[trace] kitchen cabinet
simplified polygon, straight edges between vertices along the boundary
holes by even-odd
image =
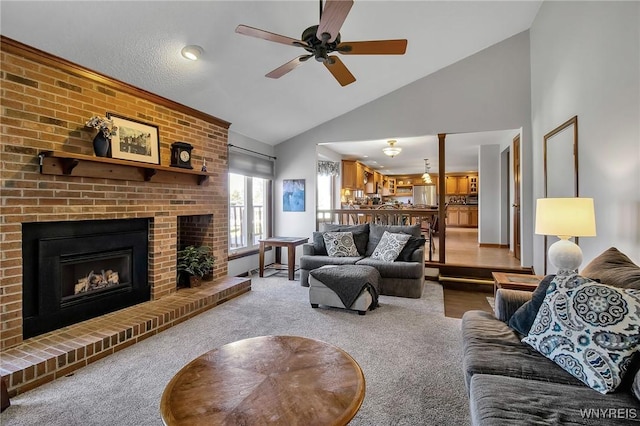
[[[479,223],[478,218],[478,207],[474,206],[473,206],[471,207],[470,208],[470,227],[474,227],[477,228]]]
[[[342,188],[347,189],[356,190],[356,184],[357,174],[356,169],[357,169],[355,161],[342,160]]]
[[[446,219],[447,226],[462,227],[478,227],[478,210],[477,206],[459,205],[449,205],[447,208],[447,221]]]
[[[468,192],[468,184],[469,180],[468,176],[453,176],[446,176],[446,195],[466,195]]]
[[[468,193],[474,195],[478,194],[478,175],[470,175],[469,178],[469,189]]]
[[[446,176],[446,195],[467,195],[474,194],[474,195],[478,193],[478,174],[470,174],[462,176],[458,175],[451,175]]]
[[[359,190],[364,190],[364,167],[358,162],[350,160],[342,160],[342,189]]]
[[[383,175],[376,171],[374,171],[373,174],[373,178],[374,184],[379,185],[377,186],[381,187],[383,183]]]
[[[387,178],[386,188],[388,191],[388,195],[396,195],[396,179],[394,178]]]
[[[451,205],[447,207],[446,218],[446,225],[449,226],[458,226],[459,222],[459,206],[451,206]]]
[[[358,190],[363,190],[365,189],[365,185],[364,181],[365,171],[364,167],[361,163],[357,162],[356,163],[356,176],[355,189]]]

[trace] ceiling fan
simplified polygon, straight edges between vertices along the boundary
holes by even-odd
[[[308,54],[300,56],[269,72],[266,77],[277,79],[301,65],[311,57],[324,64],[338,82],[343,86],[353,83],[356,79],[337,55],[329,55],[334,52],[349,55],[378,55],[391,54],[400,55],[405,53],[407,44],[406,39],[345,42],[341,42],[340,30],[353,4],[353,0],[326,0],[323,9],[323,1],[319,0],[320,6],[320,16],[319,25],[312,26],[304,30],[300,40],[291,38],[248,26],[239,24],[235,32],[241,34],[302,48],[306,50]]]

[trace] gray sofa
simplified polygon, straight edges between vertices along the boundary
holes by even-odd
[[[424,241],[421,237],[420,225],[406,226],[378,225],[373,223],[360,225],[347,225],[325,224],[321,230],[313,233],[313,243],[303,244],[303,254],[300,260],[300,285],[309,286],[309,272],[326,265],[366,265],[374,267],[379,271],[381,276],[380,287],[380,294],[385,295],[413,298],[421,298],[424,285]],[[407,260],[397,260],[393,262],[387,262],[370,258],[370,257],[385,231],[393,233],[406,233],[413,237],[407,244],[398,258]],[[333,257],[327,255],[321,233],[329,231],[352,232],[356,246],[360,255],[353,257]]]
[[[521,327],[513,322],[539,297],[545,298],[546,288],[541,285],[542,296],[522,291],[497,289],[494,314],[481,311],[467,311],[462,318],[463,368],[467,390],[469,395],[471,418],[474,425],[552,424],[573,425],[610,425],[640,424],[640,377],[638,353],[619,387],[613,393],[603,394],[592,389],[528,345],[520,342],[524,335],[515,330]],[[583,276],[622,288],[640,288],[640,269],[631,262],[624,260],[626,271],[616,277],[600,268],[609,266],[620,269],[620,253],[612,248],[599,257],[597,266],[581,272]],[[547,276],[543,282],[548,284],[553,280],[553,276]],[[615,285],[611,280],[625,277]],[[531,304],[523,306],[529,299]]]

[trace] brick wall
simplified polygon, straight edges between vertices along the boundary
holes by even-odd
[[[152,288],[152,300],[176,292],[176,254],[180,218],[191,216],[210,216],[211,220],[196,222],[205,228],[197,232],[205,245],[212,247],[215,258],[214,278],[225,276],[227,272],[228,225],[227,140],[229,123],[91,71],[9,39],[2,37],[0,48],[1,107],[0,154],[1,201],[0,210],[0,350],[22,342],[22,276],[21,223],[33,222],[96,219],[120,219],[146,217],[151,219],[149,247],[149,282]],[[62,151],[78,154],[93,155],[92,141],[95,131],[84,127],[84,123],[93,115],[105,116],[108,111],[159,126],[161,166],[169,166],[170,144],[176,140],[193,144],[193,165],[198,168],[206,158],[208,172],[213,174],[202,185],[148,182],[40,174],[38,153],[42,151]]]

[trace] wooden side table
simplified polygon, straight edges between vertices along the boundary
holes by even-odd
[[[321,341],[297,336],[261,336],[230,343],[200,356],[181,369],[166,386],[161,399],[160,410],[164,424],[169,426],[254,425],[346,425],[355,415],[363,402],[365,394],[365,380],[362,370],[355,360],[342,349]]]
[[[308,242],[308,238],[300,237],[270,237],[270,238],[259,240],[259,276],[263,277],[265,268],[264,259],[265,247],[270,246],[275,247],[275,264],[267,266],[273,269],[282,269],[281,258],[281,247],[287,247],[288,261],[286,266],[288,271],[288,280],[294,280],[295,270],[295,247]]]
[[[509,273],[505,272],[491,272],[494,280],[494,296],[498,288],[528,291],[533,292],[537,287],[539,283],[545,276],[526,274]]]

